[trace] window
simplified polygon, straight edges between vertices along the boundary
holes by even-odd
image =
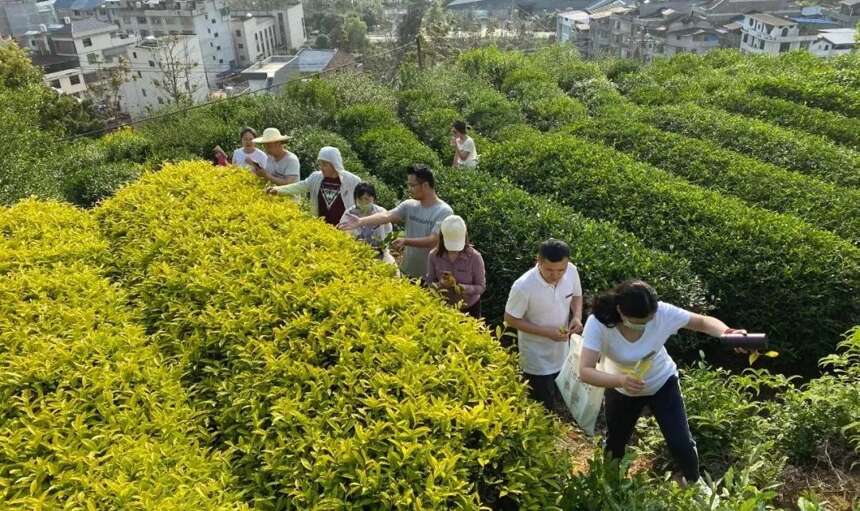
[[[57,78],[57,80],[52,80],[50,83],[51,87],[58,89],[62,88],[61,87],[60,82]]]
[[[138,57],[136,52],[132,52],[133,58],[135,59],[139,58]]]
[[[244,49],[244,44],[240,43],[238,45],[239,50],[240,49]]]
[[[214,37],[217,38],[219,37],[219,35],[216,31],[216,33],[214,33]]]
[[[161,84],[159,80],[155,79],[153,79],[152,82],[154,86],[159,87]]]
[[[219,64],[223,64],[224,63],[223,59],[219,59]]]
[[[131,18],[128,16],[123,16],[122,19],[124,24],[130,24],[131,22]]]
[[[210,48],[214,47],[214,43],[212,42],[210,42]]]
[[[157,17],[149,18],[150,24],[157,25],[161,25],[162,23],[162,19]]]
[[[213,61],[216,61],[216,57],[214,55],[212,58]]]
[[[246,61],[246,57],[244,55],[240,55],[240,60],[241,62],[245,62]]]
[[[142,78],[142,74],[141,71],[137,71],[137,76],[138,78]]]
[[[237,36],[241,37],[242,33],[241,35],[241,30],[237,30],[235,31],[236,35]]]
[[[801,41],[800,46],[803,49],[809,49],[810,45],[810,41]]]
[[[164,102],[162,98],[163,97],[158,97],[157,99],[159,104],[164,104]]]
[[[782,37],[787,37],[788,35],[789,30],[786,26],[786,28],[783,28],[782,33]]]
[[[81,82],[80,76],[78,75],[74,75],[70,76],[70,81],[71,85],[79,85]]]
[[[147,19],[148,18],[139,16],[135,19],[137,19],[138,24],[147,24]]]
[[[92,46],[92,42],[91,38],[87,37],[86,39],[85,37],[82,41],[84,47],[90,47]]]
[[[210,34],[212,33],[210,28],[207,28],[207,33]]]
[[[746,43],[748,42],[748,34],[745,33],[743,36],[743,42]]]
[[[143,97],[147,97],[147,93],[145,89],[141,89],[141,94],[142,92]]]
[[[217,51],[221,51],[221,46],[217,46],[216,49]]]
[[[140,36],[144,38],[148,36],[149,36],[149,31],[147,30],[140,30]]]
[[[149,67],[153,67],[154,69],[155,65],[155,62],[151,60],[148,61]]]
[[[35,40],[31,40],[31,46],[36,47],[36,42]]]
[[[780,46],[779,51],[780,53],[784,53],[790,51],[790,43],[781,43]]]
[[[214,18],[210,21],[212,21],[212,24],[215,24],[216,23],[216,19]]]
[[[87,54],[87,60],[89,64],[97,64],[98,62],[98,55],[95,53],[91,53]]]
[[[154,36],[157,37],[161,37],[165,35],[166,34],[162,31],[157,30],[155,31],[154,32]]]

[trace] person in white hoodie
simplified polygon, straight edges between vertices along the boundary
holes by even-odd
[[[328,223],[335,226],[339,224],[344,213],[355,207],[354,192],[356,186],[360,183],[361,179],[345,169],[340,151],[336,147],[325,146],[319,152],[317,162],[320,170],[314,172],[304,180],[291,184],[266,188],[267,193],[275,195],[290,195],[296,197],[309,197],[311,210],[311,214],[322,218]]]

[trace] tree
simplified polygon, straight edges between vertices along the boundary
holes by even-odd
[[[367,24],[360,18],[356,15],[351,15],[346,19],[343,27],[343,31],[345,35],[345,41],[341,41],[341,48],[351,52],[362,52],[368,46],[367,31]]]
[[[165,92],[172,103],[177,104],[188,104],[193,103],[194,95],[200,88],[193,78],[194,73],[203,71],[195,71],[201,64],[192,59],[187,37],[167,36],[158,40],[159,49],[156,53],[156,67],[161,71],[162,79],[157,82],[156,86]]]
[[[422,22],[425,13],[428,7],[428,0],[410,0],[406,13],[398,28],[398,44],[403,45],[414,42],[421,30]]]
[[[120,56],[117,65],[106,67],[101,59],[97,63],[97,81],[93,83],[89,83],[88,87],[95,97],[103,101],[106,108],[106,117],[114,117],[121,112],[120,98],[122,87],[131,77],[130,65],[128,59]]]
[[[42,79],[42,74],[40,70],[34,66],[25,52],[13,41],[0,42],[0,84],[9,88],[21,88],[27,86],[41,83]]]
[[[314,49],[327,49],[331,48],[330,40],[328,36],[324,34],[317,35],[317,37],[313,45]]]

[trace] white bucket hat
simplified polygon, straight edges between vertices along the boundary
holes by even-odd
[[[455,252],[462,251],[465,247],[467,230],[465,222],[460,216],[454,215],[446,217],[441,224],[440,230],[442,234],[445,248],[449,251]]]
[[[253,139],[254,143],[258,144],[262,144],[274,142],[280,142],[285,141],[290,139],[290,137],[286,135],[282,135],[277,128],[266,128],[263,132],[263,136]]]
[[[335,169],[338,174],[342,174],[345,170],[343,163],[342,156],[338,148],[327,146],[321,148],[318,155],[317,161],[325,161],[331,164]]]

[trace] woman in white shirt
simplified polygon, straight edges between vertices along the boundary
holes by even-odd
[[[472,169],[477,166],[478,156],[474,140],[467,135],[467,126],[465,122],[461,121],[455,121],[452,126],[452,134],[451,145],[455,148],[455,153],[452,165],[456,168],[468,168]]]
[[[240,133],[242,147],[236,149],[233,153],[231,161],[233,165],[253,170],[250,161],[254,161],[264,168],[266,164],[268,157],[265,152],[256,147],[254,140],[257,136],[256,132],[253,128],[245,127]],[[217,145],[214,151],[223,153],[223,150]]]
[[[700,483],[698,455],[689,427],[684,402],[679,385],[677,367],[665,348],[668,338],[683,328],[718,337],[728,333],[745,331],[732,329],[718,319],[693,313],[658,300],[655,290],[643,281],[627,281],[595,299],[592,306],[592,314],[587,320],[584,328],[580,373],[583,382],[606,388],[605,407],[607,430],[605,449],[613,458],[621,459],[644,407],[648,406],[658,423],[672,455],[681,468],[686,481]],[[604,359],[604,371],[595,368],[601,355]]]

